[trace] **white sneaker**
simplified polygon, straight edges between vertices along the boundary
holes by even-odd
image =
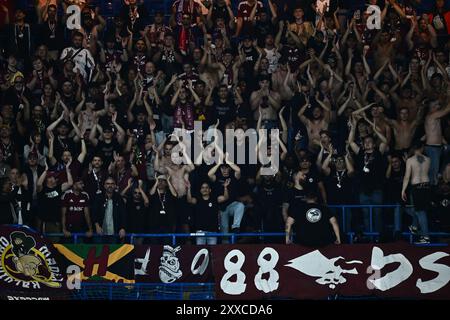
[[[412,225],[411,225],[408,227],[410,231],[413,235],[417,235],[418,233],[418,228]]]
[[[414,243],[417,244],[429,244],[430,242],[430,238],[428,237],[420,237],[420,239],[416,242]]]

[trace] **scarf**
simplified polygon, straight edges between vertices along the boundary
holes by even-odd
[[[184,28],[182,25],[181,28],[179,39],[179,48],[181,52],[183,55],[187,55],[188,51],[189,35],[190,32]]]

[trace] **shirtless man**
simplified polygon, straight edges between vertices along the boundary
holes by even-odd
[[[409,120],[411,121],[415,119],[417,115],[419,108],[420,102],[422,99],[422,95],[418,94],[411,86],[403,86],[400,91],[400,96],[395,92],[391,90],[391,96],[397,108],[397,112],[403,108],[407,108],[409,111]]]
[[[365,118],[365,114],[363,112],[369,108],[370,108],[370,113],[372,116],[373,121],[377,127],[378,131],[380,131],[382,135],[386,137],[387,141],[387,145],[390,145],[391,139],[392,138],[391,129],[383,116],[383,112],[380,112],[381,107],[375,103],[372,103],[363,108],[353,111],[353,115],[357,115],[358,114],[363,113],[363,118]]]
[[[296,85],[295,80],[295,74],[291,73],[291,71],[288,62],[284,63],[279,63],[276,71],[272,73],[272,86],[275,92],[279,92],[283,100],[290,100],[293,95],[292,88]]]
[[[417,114],[416,118],[412,121],[409,120],[409,109],[405,107],[400,109],[398,119],[392,119],[385,117],[385,121],[391,126],[394,132],[395,142],[395,150],[400,151],[407,152],[410,146],[416,130],[421,119],[423,115],[423,105]]]
[[[155,170],[159,172],[167,172],[173,186],[177,194],[178,201],[177,202],[177,227],[179,227],[183,233],[189,233],[190,231],[191,209],[187,203],[186,194],[187,196],[186,182],[189,178],[189,173],[193,171],[195,167],[188,155],[185,144],[180,141],[178,136],[172,135],[168,137],[174,136],[179,144],[174,146],[166,143],[164,145],[164,154],[161,160],[159,159],[159,155],[155,157],[154,166]],[[174,163],[173,159],[177,158],[176,154],[179,150],[183,155],[178,154],[180,163]],[[189,239],[186,243],[190,243]]]
[[[439,100],[434,100],[429,103],[429,111],[425,118],[425,129],[426,141],[425,152],[427,156],[431,158],[431,165],[429,173],[430,175],[430,182],[433,186],[437,184],[437,175],[439,171],[439,166],[441,154],[442,142],[443,140],[441,124],[441,118],[447,115],[450,111],[450,101],[445,108],[441,108]]]
[[[406,172],[403,180],[402,195],[403,201],[407,202],[407,197],[406,190],[411,179],[411,199],[414,206],[414,210],[411,214],[413,218],[413,223],[410,229],[413,234],[417,234],[418,228],[420,226],[420,233],[419,231],[420,238],[419,243],[429,243],[427,214],[426,213],[428,203],[431,196],[430,191],[430,181],[429,172],[431,164],[431,159],[423,154],[424,149],[423,145],[420,141],[418,144],[413,146],[414,155],[407,160],[406,165]]]
[[[251,93],[250,100],[251,108],[254,112],[254,119],[257,120],[259,116],[258,109],[260,106],[262,110],[262,121],[277,120],[277,112],[281,105],[281,98],[278,92],[270,90],[270,77],[266,76],[261,76],[259,81],[259,85],[260,89],[255,91]]]
[[[308,133],[309,141],[309,150],[314,153],[320,146],[320,131],[327,130],[330,122],[331,114],[331,109],[324,103],[318,99],[318,95],[316,95],[316,100],[320,106],[315,106],[312,111],[313,120],[307,118],[304,114],[307,108],[311,107],[309,101],[300,109],[298,115],[300,119],[305,125],[307,129]]]
[[[383,30],[379,32],[379,33],[375,38],[373,42],[374,50],[375,67],[378,69],[387,61],[392,61],[398,48],[398,45],[401,43],[402,37],[398,35],[395,41],[391,41],[391,37],[389,32]],[[388,2],[385,3],[389,4]]]
[[[195,167],[188,155],[186,149],[186,145],[179,140],[177,136],[176,136],[178,143],[174,148],[176,149],[173,152],[181,151],[182,155],[178,155],[180,162],[179,164],[173,163],[172,159],[172,165],[166,167],[168,173],[171,178],[172,183],[174,187],[177,192],[179,198],[186,196],[186,185],[185,181],[189,178],[189,173],[193,171]]]

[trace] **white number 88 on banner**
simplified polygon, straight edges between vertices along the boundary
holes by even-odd
[[[227,254],[224,260],[224,269],[227,271],[221,279],[220,286],[224,293],[231,295],[239,295],[245,292],[246,288],[246,282],[245,284],[246,277],[245,273],[241,271],[241,269],[245,261],[245,256],[242,251],[235,249]],[[267,247],[263,249],[257,259],[257,261],[259,268],[258,272],[255,276],[254,281],[256,288],[261,291],[268,293],[277,290],[279,285],[279,273],[274,269],[279,259],[279,254],[272,248]],[[268,273],[270,274],[268,279],[262,279],[263,273]],[[233,282],[228,280],[236,274],[237,280]],[[263,258],[267,255],[270,256],[269,260]],[[234,258],[238,258],[236,262],[230,260]]]

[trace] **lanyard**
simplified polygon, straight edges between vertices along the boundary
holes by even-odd
[[[339,189],[343,187],[342,186],[341,182],[344,175],[346,171],[347,170],[344,170],[340,172],[336,170],[337,183],[337,186]]]

